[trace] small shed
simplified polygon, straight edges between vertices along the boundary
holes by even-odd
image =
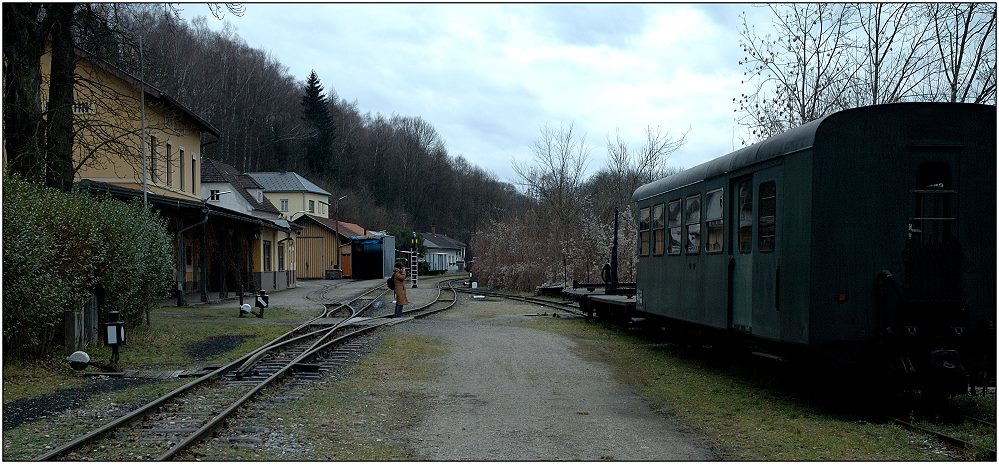
[[[395,250],[395,237],[388,235],[355,237],[351,241],[351,263],[353,279],[363,280],[391,277],[394,264]]]

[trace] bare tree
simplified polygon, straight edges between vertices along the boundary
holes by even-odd
[[[932,3],[925,6],[935,34],[934,43],[939,56],[942,79],[938,79],[944,86],[944,100],[952,102],[995,103],[996,99],[996,3]]]
[[[856,27],[851,19],[852,9],[842,4],[814,3],[797,3],[788,5],[768,5],[774,16],[773,26],[775,33],[761,36],[743,19],[740,44],[746,56],[738,63],[747,67],[745,83],[749,82],[753,89],[734,100],[742,114],[738,120],[750,129],[754,137],[767,138],[845,107],[845,97],[857,68],[851,64],[850,54],[854,45],[851,35]]]
[[[645,143],[636,149],[617,133],[612,141],[608,136],[607,149],[609,162],[608,166],[598,171],[587,183],[585,190],[603,224],[612,224],[614,207],[623,210],[632,207],[631,194],[641,185],[669,175],[679,171],[678,167],[669,165],[669,157],[686,143],[690,128],[674,138],[660,127],[647,126],[645,130]]]
[[[859,70],[854,80],[855,97],[850,103],[855,106],[901,102],[925,94],[932,68],[935,63],[931,47],[932,32],[921,8],[917,5],[902,3],[864,3],[854,5],[859,32],[857,55],[859,59]]]
[[[45,130],[40,92],[42,77],[38,63],[44,52],[47,37],[51,29],[51,23],[38,19],[45,14],[44,6],[36,3],[3,3],[3,87],[3,139],[5,155],[8,159],[10,171],[20,174],[33,181],[43,181],[45,174]]]
[[[618,131],[614,141],[608,140],[608,156],[610,160],[610,170],[629,181],[627,188],[633,190],[640,185],[665,176],[675,171],[668,164],[669,157],[686,143],[690,128],[675,138],[658,126],[647,126],[645,130],[645,144],[637,150],[633,150],[628,142],[622,139]]]
[[[583,206],[578,200],[590,151],[585,142],[585,135],[576,133],[573,123],[558,129],[553,129],[548,126],[542,127],[540,137],[531,145],[535,156],[534,164],[514,163],[513,170],[521,179],[520,185],[526,189],[528,196],[533,197],[556,218],[561,226],[567,226]]]
[[[734,99],[739,122],[751,130],[751,139],[766,138],[839,110],[858,106],[908,101],[936,101],[994,103],[996,99],[996,5],[992,3],[969,3],[877,4],[793,4],[770,5],[775,33],[761,36],[743,18],[741,47],[747,56],[738,63],[744,67],[749,92]]]
[[[580,213],[586,205],[581,196],[589,150],[585,142],[585,136],[576,132],[573,123],[554,130],[548,126],[541,127],[540,136],[531,146],[535,156],[535,164],[514,163],[513,168],[522,181],[520,185],[526,189],[528,196],[537,200],[543,216],[553,219],[554,229],[549,236],[541,238],[558,244],[558,253],[563,269],[563,278],[567,278],[565,270],[571,255],[572,245],[579,233]],[[541,259],[550,259],[554,257],[541,257]]]

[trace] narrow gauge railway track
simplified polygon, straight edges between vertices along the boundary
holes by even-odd
[[[167,460],[209,436],[230,417],[265,388],[299,370],[312,370],[316,366],[308,363],[351,339],[380,327],[397,321],[386,316],[366,318],[361,315],[389,291],[380,285],[347,302],[324,305],[324,310],[317,316],[253,351],[89,433],[37,457],[37,461],[66,460],[117,461],[124,460]],[[456,295],[449,282],[438,284],[436,297],[431,303],[404,312],[406,316],[422,317],[453,307]],[[452,293],[450,299],[442,294],[446,291]]]
[[[889,421],[912,431],[925,434],[936,438],[964,452],[973,452],[977,451],[986,454],[988,460],[995,461],[997,456],[995,449],[988,449],[974,443],[969,442],[960,438],[934,430],[900,419],[893,417],[887,417]],[[971,421],[979,424],[991,427],[995,432],[995,424],[975,418],[966,416],[965,420]]]
[[[461,288],[456,290],[457,292],[472,294],[496,297],[508,299],[530,303],[551,308],[569,313],[575,316],[585,317],[587,315],[580,310],[578,306],[565,303],[560,303],[544,299],[510,294],[501,292],[477,289]]]

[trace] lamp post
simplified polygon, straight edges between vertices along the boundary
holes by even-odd
[[[336,245],[336,269],[340,271],[340,264],[341,266],[340,257],[341,254],[340,249],[339,218],[339,211],[338,209],[339,201],[347,197],[347,194],[336,199],[335,204],[335,211]]]

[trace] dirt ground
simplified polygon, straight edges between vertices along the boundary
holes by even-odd
[[[411,320],[388,329],[438,340],[446,346],[443,368],[419,396],[430,399],[415,427],[410,428],[402,438],[420,461],[564,461],[568,460],[669,461],[701,461],[718,459],[708,445],[664,415],[655,412],[630,387],[614,379],[609,367],[580,356],[573,340],[529,327],[539,309],[530,305],[498,300],[474,300],[464,294],[455,308],[426,319]],[[272,303],[290,306],[314,307],[323,286],[332,286],[333,295],[349,295],[372,283],[315,281],[304,284],[305,288],[272,295]],[[437,295],[431,280],[416,289],[408,288],[412,308],[429,302]],[[390,301],[382,310],[390,312]]]
[[[431,400],[425,417],[408,435],[419,460],[448,461],[513,461],[614,460],[699,461],[717,459],[708,446],[663,415],[655,413],[631,388],[616,381],[608,367],[579,356],[574,342],[562,336],[527,327],[538,307],[506,301],[473,300],[463,296],[456,308],[430,318],[397,325],[394,330],[441,340],[447,348],[443,371],[431,384],[427,393]]]

